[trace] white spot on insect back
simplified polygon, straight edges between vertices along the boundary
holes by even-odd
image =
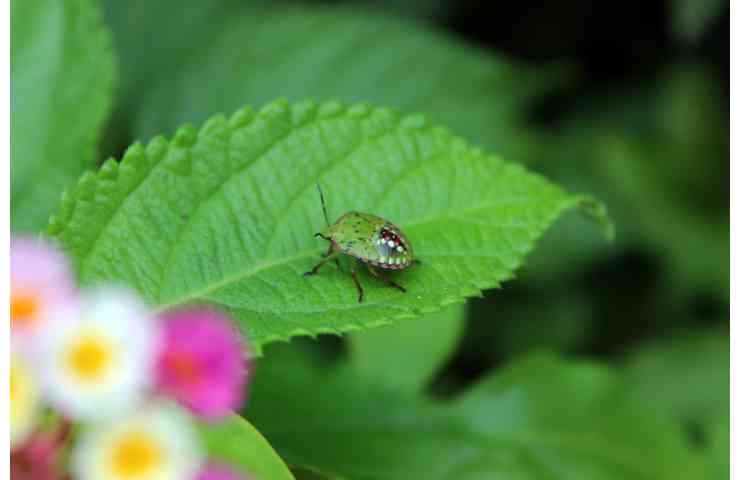
[[[400,253],[402,253],[404,251],[403,247],[399,245],[399,246],[396,247],[396,250]]]
[[[392,248],[396,245],[395,244],[391,239],[389,242],[388,240],[388,246]]]

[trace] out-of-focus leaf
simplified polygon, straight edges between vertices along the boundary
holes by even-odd
[[[97,4],[89,0],[52,1],[32,0],[13,0],[11,4],[11,205],[11,229],[19,231],[35,232],[44,227],[52,210],[59,202],[63,189],[71,185],[84,170],[93,166],[94,147],[111,102],[114,73],[114,61],[107,32],[103,29]]]
[[[711,330],[699,330],[683,331],[646,345],[639,346],[625,356],[624,366],[629,382],[634,385],[646,402],[692,425],[706,425],[716,418],[729,415],[729,378],[730,374],[729,349],[729,333],[725,328]]]
[[[437,371],[453,352],[459,341],[465,318],[465,309],[462,303],[445,308],[445,310],[393,326],[380,328],[365,332],[350,334],[349,345],[355,368],[367,379],[380,376],[383,383],[400,391],[414,392],[422,390]]]
[[[320,5],[290,6],[276,2],[234,2],[230,0],[184,3],[176,0],[119,2],[108,1],[108,14],[123,61],[132,67],[124,71],[122,102],[134,126],[134,134],[140,139],[171,130],[184,122],[202,122],[214,112],[230,112],[244,104],[262,104],[275,98],[356,101],[365,101],[428,114],[433,121],[444,124],[466,138],[516,162],[528,158],[534,143],[523,122],[532,98],[564,80],[564,68],[530,69],[504,58],[493,55],[410,20],[383,13],[377,9]]]
[[[592,333],[591,317],[593,313],[587,298],[575,292],[558,292],[550,296],[545,296],[538,290],[526,290],[513,293],[510,288],[507,292],[496,290],[487,292],[484,298],[471,300],[471,314],[475,338],[467,337],[467,347],[477,351],[479,355],[489,352],[499,358],[508,358],[534,350],[547,349],[562,351],[574,350],[586,343]]]
[[[718,420],[711,428],[709,435],[709,439],[710,457],[714,474],[713,478],[720,480],[726,480],[730,478],[730,417],[729,414],[725,417]]]
[[[234,414],[230,418],[218,423],[200,423],[199,428],[200,436],[210,459],[222,462],[230,467],[247,475],[251,478],[269,480],[290,480],[294,478],[288,468],[269,444],[255,428],[248,421]]]
[[[717,18],[725,11],[729,11],[729,3],[725,0],[672,0],[673,12],[672,24],[673,32],[677,37],[691,43],[697,42],[700,38]]]
[[[602,205],[588,197],[574,196],[519,166],[482,152],[418,115],[402,116],[392,110],[361,105],[346,107],[336,103],[318,105],[308,102],[293,105],[283,101],[271,104],[257,114],[246,108],[228,119],[218,115],[198,131],[190,126],[181,128],[170,143],[160,136],[147,146],[133,145],[120,163],[108,160],[98,173],[85,175],[50,223],[49,231],[71,255],[83,284],[114,280],[138,289],[150,303],[164,309],[190,303],[210,303],[224,309],[236,319],[256,349],[267,342],[320,333],[339,333],[382,325],[436,311],[508,280],[542,233],[563,213],[578,208],[600,220],[608,231],[611,227]],[[422,263],[397,275],[408,294],[391,289],[362,271],[366,300],[360,304],[348,273],[329,267],[310,279],[301,275],[319,260],[327,245],[313,236],[324,224],[315,184],[323,185],[333,217],[350,210],[370,212],[392,220],[404,230]]]
[[[296,467],[291,469],[291,471],[297,480],[345,480],[340,477],[335,476],[331,477],[305,467]]]
[[[401,13],[419,18],[438,18],[443,16],[450,5],[444,0],[381,0],[372,3],[386,6]],[[356,3],[363,3],[361,0]]]
[[[623,202],[621,207],[615,207],[624,214],[623,219],[631,216],[635,237],[665,258],[674,286],[716,292],[724,298],[729,298],[729,209],[724,216],[714,214],[714,220],[707,215],[690,207],[682,207],[671,192],[667,191],[665,183],[659,180],[659,173],[648,163],[649,159],[661,154],[661,147],[641,142],[627,143],[615,138],[611,141],[604,139],[604,174],[607,181],[619,185],[618,190]]]
[[[453,478],[458,479],[508,478],[513,479],[547,478],[558,479],[702,479],[706,465],[692,453],[676,425],[662,418],[659,413],[639,401],[613,371],[590,363],[569,361],[545,354],[531,355],[488,377],[459,398],[441,402],[383,385],[378,380],[368,381],[353,367],[351,356],[348,363],[329,370],[317,368],[295,350],[279,345],[269,349],[256,379],[253,399],[246,413],[287,460],[296,465],[306,464],[323,473],[357,479]]]
[[[717,83],[707,71],[697,66],[686,66],[669,71],[660,82],[635,95],[613,95],[608,102],[592,99],[543,145],[553,158],[534,165],[569,188],[581,191],[598,191],[614,216],[618,231],[616,248],[640,248],[653,253],[664,265],[669,286],[675,291],[709,292],[720,298],[729,298],[729,189],[726,181],[728,169],[728,115]],[[570,221],[548,237],[522,274],[561,276],[563,268],[584,266],[604,253],[604,247],[595,244],[576,221]]]

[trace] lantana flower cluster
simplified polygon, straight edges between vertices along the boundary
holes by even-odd
[[[87,290],[78,289],[65,257],[49,243],[35,238],[12,238],[11,243],[11,370],[10,374],[11,440],[11,473],[13,479],[52,480],[72,477],[82,480],[203,480],[244,478],[228,466],[208,461],[196,434],[196,422],[217,422],[242,406],[250,370],[245,342],[225,315],[207,308],[198,307],[156,315],[136,294],[122,288],[108,286]]]

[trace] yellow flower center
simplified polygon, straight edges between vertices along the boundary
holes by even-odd
[[[11,445],[16,446],[21,444],[34,427],[38,418],[38,414],[39,400],[34,379],[31,372],[23,362],[14,356],[11,360],[10,371],[10,423]]]
[[[115,475],[120,478],[134,478],[146,475],[161,467],[164,461],[164,453],[159,442],[145,431],[137,430],[127,433],[115,443],[112,450],[111,467]]]
[[[24,366],[14,359],[13,358],[10,368],[10,402],[11,416],[14,417],[27,409],[29,404],[33,402],[33,392],[34,386],[28,370]]]
[[[67,363],[71,371],[78,379],[89,382],[101,381],[110,371],[113,363],[114,355],[114,348],[107,339],[100,335],[86,335],[71,345],[67,353]]]
[[[10,311],[11,319],[11,329],[27,329],[33,326],[36,320],[36,315],[39,309],[39,305],[37,297],[23,292],[19,293],[11,293]]]

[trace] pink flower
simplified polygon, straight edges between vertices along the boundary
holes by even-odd
[[[69,437],[71,426],[68,422],[62,419],[59,422],[54,431],[37,431],[22,448],[11,452],[10,459],[10,470],[11,478],[15,480],[61,480],[65,477],[59,466],[59,459],[63,452],[64,447]]]
[[[211,462],[199,473],[197,480],[249,480],[247,477],[223,465]]]
[[[245,348],[238,333],[227,317],[220,313],[203,308],[169,312],[162,315],[163,342],[157,365],[157,383],[160,390],[208,421],[216,421],[240,408],[244,398],[249,368]]]
[[[29,237],[12,237],[11,242],[11,303],[10,308],[12,337],[15,342],[20,342],[23,347],[60,314],[62,310],[75,301],[76,295],[74,280],[67,262],[62,253],[45,241]]]

